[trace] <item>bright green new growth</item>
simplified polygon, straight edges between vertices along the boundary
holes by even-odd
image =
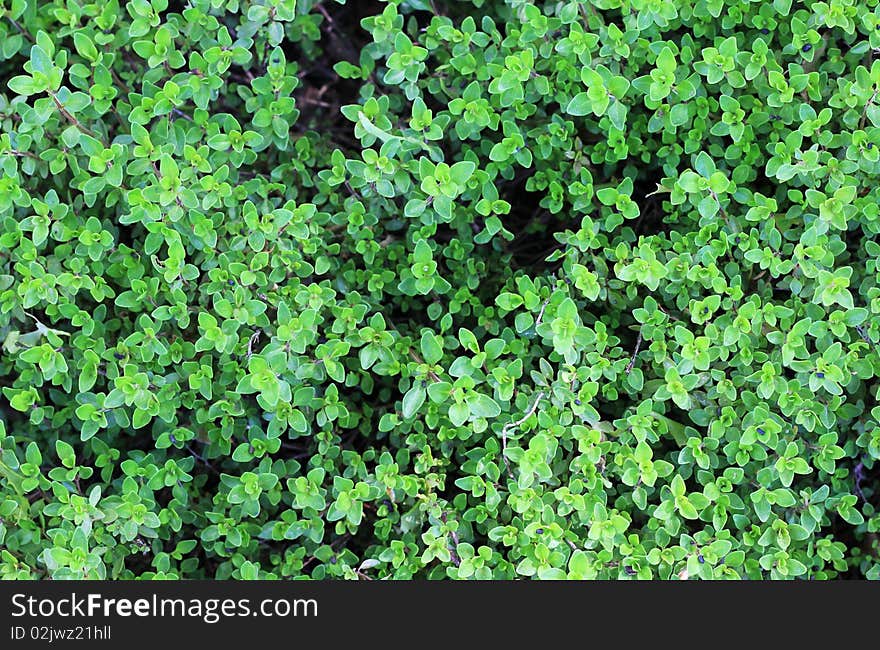
[[[196,0],[4,0],[0,13],[0,578],[693,578],[880,578],[880,406],[880,274],[880,8],[876,0],[746,2],[741,0],[434,1]]]

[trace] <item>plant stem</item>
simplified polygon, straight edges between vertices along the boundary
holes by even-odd
[[[55,93],[51,91],[48,91],[56,106],[59,111],[65,119],[83,133],[96,139],[103,140],[97,133],[86,127],[74,116],[70,113],[58,99]]]

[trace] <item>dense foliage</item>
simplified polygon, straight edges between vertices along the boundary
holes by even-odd
[[[0,576],[10,578],[769,578],[880,577],[880,406],[880,270],[880,10],[877,0],[364,1],[266,0],[2,0],[0,12]]]

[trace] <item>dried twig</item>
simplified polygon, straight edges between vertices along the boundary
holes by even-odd
[[[247,359],[251,358],[253,354],[253,348],[258,342],[260,338],[262,330],[257,330],[249,339],[247,347]]]
[[[641,332],[639,331],[636,342],[632,357],[625,370],[626,374],[629,374],[633,368],[643,340],[642,337]]]
[[[34,36],[25,29],[22,26],[19,22],[8,15],[5,16],[15,28],[25,37],[32,43],[36,43]]]
[[[450,556],[453,563],[458,567],[461,565],[461,561],[457,553],[457,549],[459,545],[459,539],[457,534],[454,530],[450,530],[449,534],[453,542],[453,546],[449,548]],[[445,525],[447,522],[447,515],[445,511],[441,513],[441,519]]]
[[[189,121],[194,121],[194,120],[191,116],[184,112],[176,108],[172,108],[172,113],[177,116]]]
[[[541,307],[537,318],[535,324],[536,329],[542,322],[543,316],[546,308],[550,301],[549,297],[543,303]]]
[[[863,481],[865,480],[864,467],[863,463],[860,461],[855,467],[854,471],[855,489],[857,494],[864,503],[868,503],[861,486]]]
[[[16,157],[26,157],[38,160],[41,160],[38,156],[30,152],[26,151],[8,150],[1,153],[0,152],[0,156],[4,154],[9,155]]]
[[[859,335],[862,339],[864,341],[877,351],[880,352],[880,347],[877,343],[872,340],[863,326],[857,325],[855,328]]]
[[[508,430],[519,426],[525,422],[530,417],[534,414],[538,407],[539,402],[545,396],[543,391],[539,392],[532,406],[522,418],[515,422],[506,424],[502,429],[502,458],[506,466],[508,475],[513,479],[513,474],[509,462],[506,457],[507,439]]]
[[[191,445],[186,445],[186,448],[192,456],[201,462],[209,469],[216,474],[219,474],[218,470],[204,457],[196,452]]]
[[[65,119],[74,126],[82,133],[101,141],[101,137],[97,133],[86,127],[75,117],[67,110],[54,93],[50,91],[49,94],[53,100],[58,110]]]

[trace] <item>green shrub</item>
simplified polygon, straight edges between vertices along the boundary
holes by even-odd
[[[316,2],[312,0],[6,0],[0,4],[0,393],[0,575],[9,578],[801,578],[878,577],[880,306],[880,10],[877,0],[681,0]]]

